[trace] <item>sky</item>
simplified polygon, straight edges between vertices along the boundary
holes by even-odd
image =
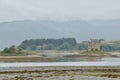
[[[87,20],[93,20],[102,19],[106,20],[113,19],[119,19],[120,17],[120,0],[0,0],[0,22],[12,21],[19,20],[38,20],[36,19],[43,20],[58,20],[62,21],[67,20],[80,20],[78,19]]]

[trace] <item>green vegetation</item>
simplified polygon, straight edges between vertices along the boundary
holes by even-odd
[[[60,39],[38,39],[26,40],[21,43],[19,47],[23,49],[32,50],[72,50],[76,49],[77,42],[76,41],[74,38],[64,38]]]
[[[4,50],[0,52],[1,54],[0,55],[24,55],[33,54],[35,52],[32,51],[24,50],[21,48],[15,47],[17,46],[12,45],[12,46],[8,48],[4,48]]]
[[[21,48],[18,48],[13,45],[11,46],[12,47],[6,48],[2,51],[0,52],[2,53],[14,54],[12,53],[16,54],[20,54],[24,52],[23,51]]]
[[[111,54],[100,50],[95,50],[97,51],[86,51],[80,52],[80,55],[91,56],[99,57],[106,56],[111,56]]]
[[[80,50],[87,50],[88,48],[88,44],[86,43],[78,43],[77,45],[77,49]]]
[[[108,53],[100,50],[99,51],[97,50],[95,51],[85,51],[81,53],[88,54],[105,54]]]
[[[114,42],[110,44],[104,44],[106,43],[102,44],[101,49],[104,51],[120,51],[120,42],[118,43],[119,42]]]
[[[88,46],[88,45],[87,41],[81,42],[82,43],[77,43],[76,39],[74,38],[62,38],[60,39],[36,39],[26,40],[22,42],[19,46],[19,48],[21,48],[27,50],[87,50]],[[102,51],[108,51],[106,52],[116,51],[120,51],[120,41],[116,41],[110,42],[108,41],[104,41],[104,43],[102,43],[101,48]]]
[[[101,46],[101,50],[107,52],[111,52],[114,51],[112,52],[116,51],[120,51],[120,41],[106,41],[102,43]],[[79,50],[87,50],[88,45],[87,42],[82,42],[84,43],[78,43],[77,45]]]

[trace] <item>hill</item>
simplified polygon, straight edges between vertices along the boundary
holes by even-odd
[[[104,20],[86,21],[82,20],[68,21],[56,21],[42,20],[44,21],[37,20],[33,21],[31,20],[28,20],[24,21],[20,21],[6,22],[0,23],[0,37],[1,35],[0,42],[0,48],[8,47],[9,46],[14,45],[18,45],[22,42],[21,41],[28,39],[46,38],[63,38],[72,37],[76,38],[78,42],[85,40],[89,40],[91,38],[103,38],[107,40],[111,40],[111,39],[115,40],[115,39],[119,40],[120,38],[118,37],[120,33],[119,31],[120,29],[120,20],[110,20],[106,21]]]

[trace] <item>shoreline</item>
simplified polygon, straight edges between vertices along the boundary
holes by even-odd
[[[62,71],[67,70],[69,70],[67,71],[72,70],[82,70],[86,71],[87,70],[92,70],[90,71],[94,70],[92,71],[97,70],[102,70],[107,71],[112,70],[116,70],[120,71],[120,66],[36,66],[38,67],[35,66],[33,67],[4,67],[6,68],[2,67],[0,68],[0,72],[14,72],[15,70],[15,72],[19,71],[17,72],[22,71],[29,71],[27,72],[32,71],[30,72],[35,71],[57,71],[64,70]]]
[[[55,67],[51,66],[46,66],[48,67],[22,67],[14,68],[16,67],[8,68],[0,68],[0,80],[120,80],[120,66],[111,67],[109,66],[103,66],[105,67],[101,66],[102,67],[98,66],[94,66],[88,67],[90,66],[85,67],[87,66],[81,66],[83,67],[79,66],[78,67],[72,66],[63,66],[65,67],[59,66]],[[6,71],[1,71],[3,70],[8,70]]]

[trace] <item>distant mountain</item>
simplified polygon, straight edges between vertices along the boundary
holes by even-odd
[[[62,21],[64,22],[56,21],[44,21],[36,20],[34,21],[30,20],[26,21],[28,20],[24,21],[20,21],[6,22],[0,23],[0,48],[6,47],[14,44],[17,45],[19,45],[22,41],[27,39],[50,38],[64,38],[73,37],[77,39],[78,41],[87,40],[91,38],[96,38],[111,39],[115,39],[119,40],[120,39],[119,34],[120,36],[120,20],[104,20],[86,21],[81,20],[71,21]]]

